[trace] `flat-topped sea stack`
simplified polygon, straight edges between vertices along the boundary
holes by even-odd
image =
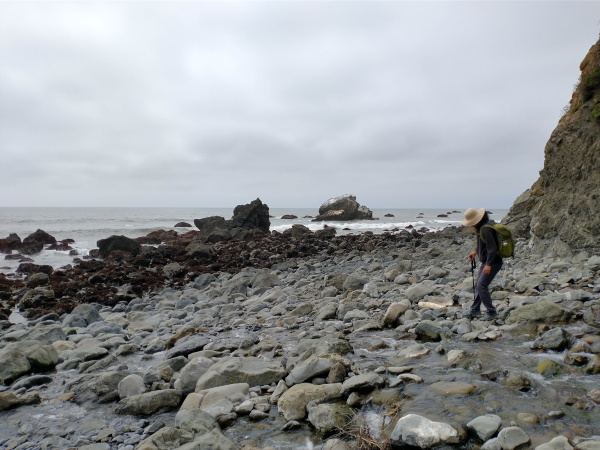
[[[340,221],[363,220],[372,220],[373,216],[372,212],[369,208],[362,206],[356,201],[356,197],[350,194],[346,194],[328,200],[319,207],[319,215],[312,221]]]

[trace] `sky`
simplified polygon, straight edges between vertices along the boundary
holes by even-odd
[[[232,207],[258,199],[275,208],[316,208],[330,198],[349,193],[368,208],[508,208],[538,177],[544,161],[544,147],[570,99],[580,74],[579,65],[600,32],[600,3],[571,1],[251,1],[0,1],[0,207],[45,206]]]

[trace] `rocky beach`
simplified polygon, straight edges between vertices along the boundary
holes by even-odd
[[[135,239],[113,235],[97,241],[98,248],[61,269],[35,263],[35,255],[44,250],[70,251],[71,240],[58,240],[41,229],[23,239],[14,233],[0,240],[0,252],[20,263],[14,274],[0,274],[0,449],[160,450],[375,449],[600,450],[600,92],[600,40],[581,62],[581,76],[569,104],[546,145],[544,167],[538,180],[518,198],[501,222],[511,228],[516,240],[515,258],[508,258],[490,288],[499,316],[491,320],[468,319],[475,279],[467,256],[476,246],[472,229],[452,226],[436,232],[413,228],[340,235],[330,226],[314,231],[299,223],[282,232],[270,230],[269,207],[258,199],[235,208],[232,219],[216,216],[198,219],[184,231],[159,230]],[[321,218],[345,220],[372,219],[371,212],[349,195],[327,201],[318,212]],[[510,177],[498,173],[497,189]]]
[[[196,229],[184,233],[158,232],[133,240],[116,236],[100,241],[94,257],[57,270],[24,261],[15,276],[0,278],[3,317],[0,335],[0,420],[0,448],[11,449],[339,449],[366,448],[600,449],[600,255],[582,250],[558,257],[535,253],[525,239],[517,239],[516,258],[507,260],[491,287],[499,318],[489,321],[466,318],[473,298],[473,276],[466,256],[475,246],[475,237],[468,228],[450,227],[438,232],[410,229],[337,236],[332,228],[314,232],[297,225],[283,233],[268,232],[268,207],[258,200],[237,208],[231,220],[217,217],[195,221]]]

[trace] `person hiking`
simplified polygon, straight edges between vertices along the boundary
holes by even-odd
[[[500,270],[502,266],[502,259],[497,253],[498,238],[496,232],[493,228],[488,226],[484,227],[489,221],[489,217],[485,208],[477,209],[470,208],[465,211],[462,223],[465,226],[471,226],[476,230],[477,238],[477,244],[476,251],[469,253],[468,258],[473,262],[476,256],[481,264],[478,272],[477,281],[474,288],[474,301],[472,305],[468,316],[470,319],[484,317],[480,310],[482,303],[487,311],[486,320],[492,320],[498,316],[497,312],[492,302],[489,287],[494,278]]]

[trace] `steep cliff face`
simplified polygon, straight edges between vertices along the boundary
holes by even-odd
[[[596,253],[600,251],[600,39],[590,50],[580,65],[581,75],[579,83],[572,96],[569,110],[560,120],[545,147],[544,166],[537,181],[515,201],[503,222],[511,226],[517,236],[529,238],[533,249],[541,253],[554,254],[572,253],[585,250]]]

